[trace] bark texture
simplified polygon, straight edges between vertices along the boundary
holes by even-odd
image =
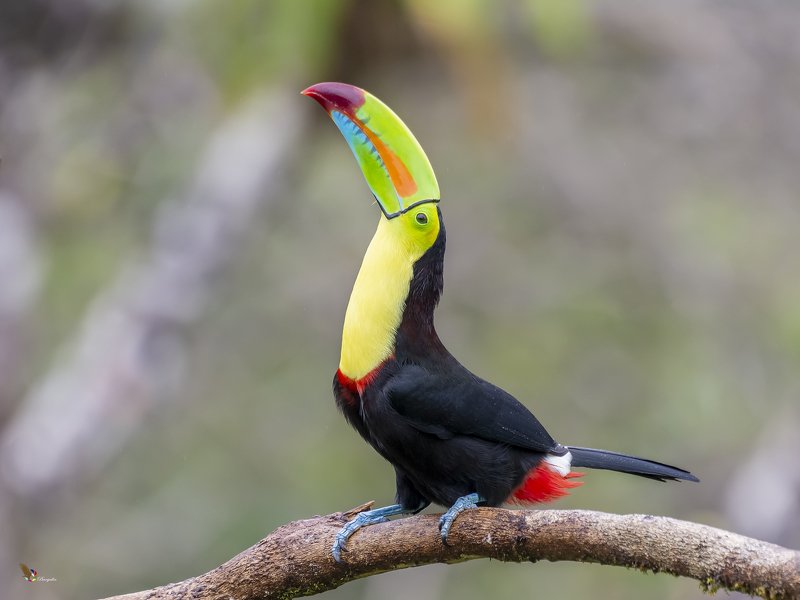
[[[580,510],[518,511],[482,508],[466,512],[457,519],[450,534],[448,547],[443,545],[438,532],[436,515],[420,515],[362,529],[349,542],[343,564],[334,563],[330,551],[335,533],[349,517],[371,505],[366,504],[350,511],[293,522],[282,526],[250,548],[204,575],[145,591],[114,597],[106,600],[145,600],[173,598],[279,599],[310,595],[337,587],[352,580],[392,570],[436,563],[454,563],[477,558],[519,562],[554,561],[577,561],[629,567],[696,579],[707,591],[734,590],[771,599],[800,599],[800,552],[700,524],[663,517],[643,515],[619,515]]]

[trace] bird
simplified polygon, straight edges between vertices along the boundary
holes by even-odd
[[[23,563],[19,563],[20,569],[22,570],[24,579],[29,582],[33,582],[37,581],[38,577],[38,573],[36,569],[30,567]]]
[[[395,504],[358,513],[337,532],[331,550],[334,560],[341,563],[348,539],[362,527],[384,522],[391,516],[419,513],[432,503],[448,508],[439,519],[440,538],[444,544],[459,513],[480,506],[497,507],[507,503],[529,504],[553,500],[567,494],[582,474],[572,468],[607,469],[661,481],[700,481],[689,471],[662,463],[615,452],[557,443],[531,411],[511,394],[472,373],[447,350],[434,328],[434,312],[443,291],[443,264],[446,241],[439,186],[430,161],[410,129],[384,102],[361,88],[337,81],[315,84],[300,92],[323,106],[346,140],[380,209],[379,223],[361,264],[345,313],[339,366],[333,381],[334,400],[344,417],[360,436],[394,467],[396,483]]]

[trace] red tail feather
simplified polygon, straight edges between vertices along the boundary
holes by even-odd
[[[568,489],[580,486],[583,482],[569,480],[577,477],[581,477],[583,473],[571,472],[564,477],[544,464],[540,464],[530,472],[520,487],[513,493],[507,502],[516,503],[536,503],[554,500],[569,494]]]

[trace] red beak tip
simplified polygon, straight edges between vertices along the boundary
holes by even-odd
[[[346,84],[334,82],[325,82],[313,85],[302,91],[301,94],[316,100],[326,111],[337,110],[345,112],[354,112],[365,102],[364,92],[359,88]]]

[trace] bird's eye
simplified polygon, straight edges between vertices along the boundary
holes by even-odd
[[[428,223],[428,218],[426,214],[422,212],[416,214],[415,218],[416,218],[417,223],[423,225]]]

